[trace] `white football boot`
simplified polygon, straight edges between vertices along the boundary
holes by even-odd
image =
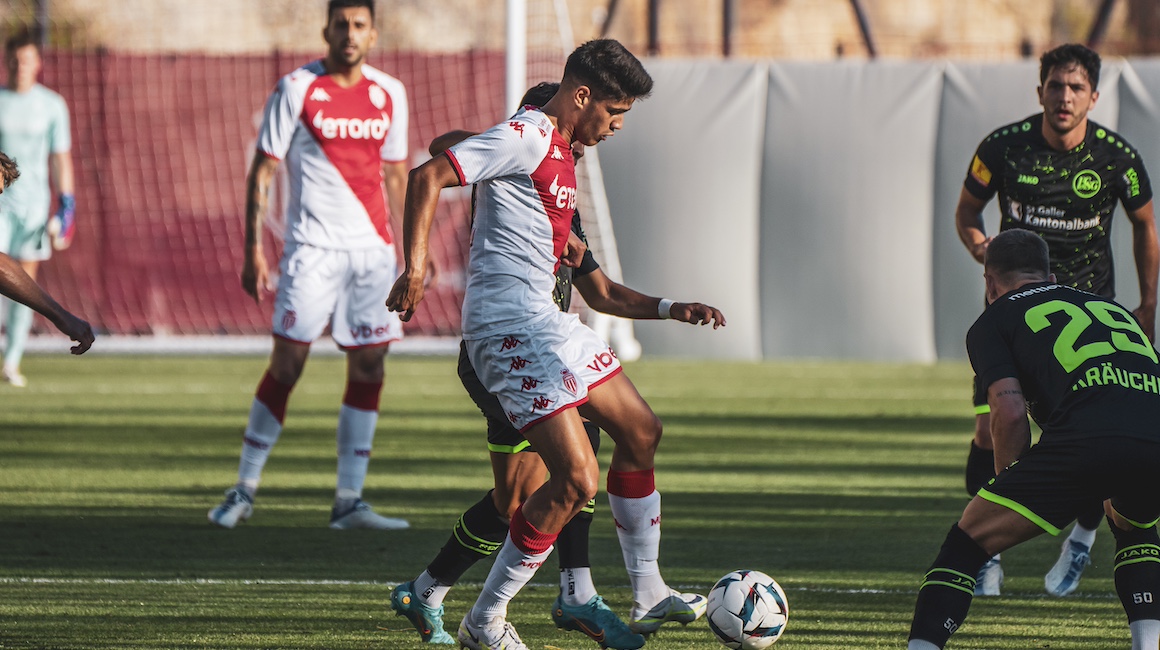
[[[368,503],[358,498],[351,508],[342,513],[332,510],[329,527],[333,529],[351,529],[358,528],[384,530],[400,530],[409,528],[409,523],[403,519],[386,517],[376,514]]]
[[[208,518],[210,522],[224,528],[231,529],[235,527],[238,522],[248,520],[253,511],[253,499],[247,493],[235,486],[227,490],[223,502],[208,512]]]

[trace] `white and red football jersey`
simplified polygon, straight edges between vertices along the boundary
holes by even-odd
[[[563,139],[543,111],[526,106],[507,121],[451,147],[447,153],[463,185],[477,184],[476,201],[466,290],[462,314],[462,326],[464,339],[481,338],[531,325],[559,310],[552,299],[556,268],[567,240],[576,203],[576,175],[570,144]]]
[[[407,161],[408,104],[403,84],[393,77],[368,65],[362,65],[362,80],[350,88],[338,86],[319,60],[299,68],[281,79],[267,102],[258,141],[258,150],[287,164],[290,194],[287,206],[286,240],[324,248],[349,250],[375,247],[393,243],[381,168],[381,163]]]

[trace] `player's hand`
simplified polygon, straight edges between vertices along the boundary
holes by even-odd
[[[386,301],[386,305],[390,311],[399,312],[401,321],[406,322],[410,320],[414,313],[415,309],[422,300],[425,292],[425,278],[423,273],[414,273],[408,269],[395,282]]]
[[[587,244],[574,232],[570,231],[568,240],[565,245],[563,253],[561,257],[561,263],[565,266],[573,268],[579,267],[588,249]]]
[[[725,326],[725,319],[721,311],[713,307],[700,303],[682,303],[678,302],[671,305],[669,312],[672,319],[692,324],[707,325],[712,323],[714,329]]]
[[[994,237],[986,237],[983,241],[970,247],[969,250],[972,256],[978,263],[983,264],[985,259],[985,254],[988,247],[993,238]]]
[[[1155,307],[1149,307],[1142,305],[1132,312],[1138,323],[1142,332],[1143,332],[1150,342],[1155,343]]]
[[[244,291],[260,305],[262,293],[271,291],[268,265],[261,246],[254,246],[249,249],[245,257],[241,274],[241,281]]]
[[[89,350],[95,340],[95,336],[89,323],[67,312],[62,317],[61,322],[56,324],[59,330],[66,335],[72,340],[78,343],[70,348],[71,353],[75,355],[79,355],[84,353]]]

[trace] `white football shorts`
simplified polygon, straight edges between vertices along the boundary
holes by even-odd
[[[402,326],[397,314],[388,310],[385,301],[397,276],[397,265],[394,245],[386,245],[374,249],[343,250],[325,249],[303,244],[288,243],[280,264],[281,276],[278,285],[273,316],[273,335],[295,342],[309,343],[318,338],[330,323],[332,336],[339,348],[346,349],[383,345],[402,339]]]
[[[472,364],[484,387],[498,398],[512,426],[521,431],[564,410],[587,402],[589,390],[621,372],[621,366],[611,347],[580,321],[578,316],[561,312],[535,324],[528,329],[466,342],[467,350]]]

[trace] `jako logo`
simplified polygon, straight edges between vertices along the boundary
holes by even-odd
[[[555,197],[555,207],[562,209],[574,210],[576,206],[577,194],[576,188],[558,185],[559,178],[557,173],[549,188],[549,192]]]
[[[587,364],[586,367],[594,371],[599,371],[608,368],[612,366],[616,356],[611,347],[605,352],[603,352],[596,355],[591,363]]]
[[[386,136],[391,121],[385,112],[380,112],[381,118],[377,119],[367,118],[367,119],[335,118],[325,117],[320,109],[315,115],[311,124],[318,130],[323,138],[331,140],[340,139],[383,140]]]
[[[389,328],[386,326],[371,327],[366,325],[350,328],[350,333],[353,338],[371,338],[372,336],[377,338],[385,336],[389,333]]]

